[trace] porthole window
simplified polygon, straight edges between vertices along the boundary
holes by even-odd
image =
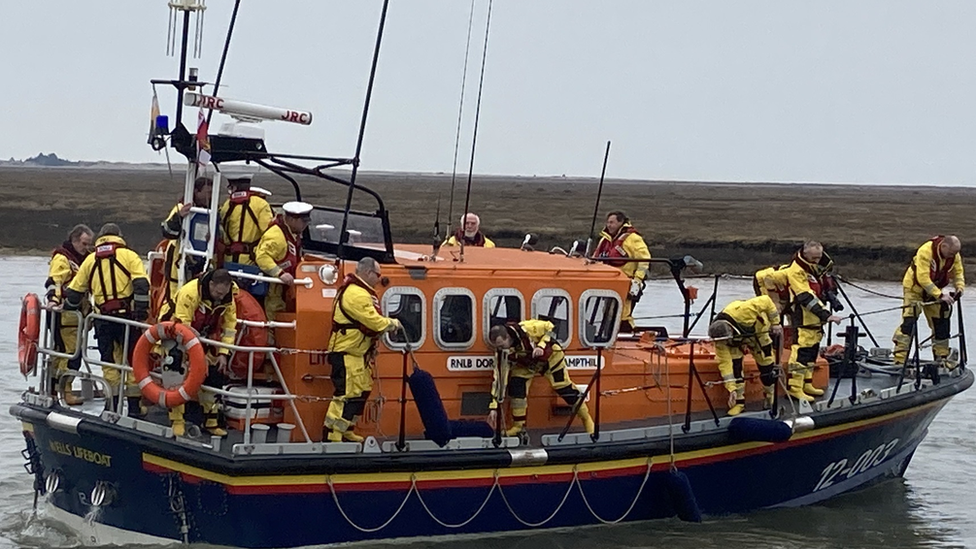
[[[509,322],[521,322],[524,318],[524,300],[522,294],[515,288],[495,288],[487,291],[483,299],[483,335],[485,342],[489,344],[488,335],[491,328],[497,325],[503,325]]]
[[[474,294],[466,288],[442,288],[434,295],[434,330],[435,340],[439,347],[446,349],[467,349],[473,344],[475,337],[475,308]]]
[[[621,310],[620,296],[615,292],[608,290],[587,290],[580,296],[580,303],[579,334],[583,345],[587,347],[600,347],[609,345],[615,337],[619,327]]]
[[[563,348],[567,348],[571,340],[572,329],[571,324],[572,315],[571,304],[571,296],[565,290],[557,289],[543,289],[536,292],[532,299],[531,308],[531,318],[545,320],[553,323],[555,327],[555,338]]]
[[[412,347],[418,347],[423,344],[426,334],[424,319],[426,318],[426,310],[425,297],[422,291],[413,287],[391,287],[384,292],[381,302],[381,308],[384,315],[399,320],[404,327],[403,331],[385,333],[383,337],[385,344],[392,349],[402,350],[408,341]]]

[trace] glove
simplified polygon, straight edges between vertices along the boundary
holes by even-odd
[[[844,305],[841,303],[836,294],[832,293],[827,293],[826,298],[830,305],[833,311],[840,312],[844,310]]]
[[[396,318],[392,318],[390,323],[386,329],[387,332],[396,332],[402,329],[403,327],[402,323]]]
[[[643,289],[643,281],[636,279],[632,279],[629,290],[628,295],[635,298],[639,296]]]

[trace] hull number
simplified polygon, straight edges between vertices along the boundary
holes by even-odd
[[[849,479],[882,463],[889,457],[891,450],[899,443],[897,438],[889,442],[881,444],[877,448],[865,450],[859,457],[852,462],[845,458],[832,462],[825,467],[821,474],[820,480],[814,488],[813,492],[825,489],[842,480]]]

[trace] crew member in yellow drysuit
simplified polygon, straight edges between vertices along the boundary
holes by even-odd
[[[715,318],[709,327],[708,334],[715,342],[715,354],[725,387],[729,392],[729,416],[736,416],[745,410],[745,380],[743,374],[743,347],[747,347],[752,355],[758,367],[764,390],[764,409],[772,405],[775,388],[774,362],[771,333],[782,338],[782,327],[780,323],[780,311],[769,296],[760,296],[746,300],[734,301],[725,307]]]
[[[61,306],[68,286],[89,253],[93,238],[93,232],[87,225],[79,224],[72,229],[63,243],[53,251],[49,267],[49,276],[46,282],[46,297],[48,306],[53,307]],[[73,355],[77,350],[78,326],[78,318],[74,313],[62,314],[55,313],[50,316],[52,337],[57,351]],[[73,394],[71,386],[73,378],[68,376],[62,380],[61,376],[67,369],[79,371],[81,363],[81,355],[74,359],[56,357],[52,359],[54,370],[52,378],[51,393],[56,395],[59,390],[63,393],[65,403],[69,405],[80,405],[84,401]],[[86,315],[90,310],[90,304],[84,299],[81,308],[81,314]]]
[[[175,303],[175,297],[179,290],[179,263],[181,251],[181,238],[183,231],[183,221],[187,216],[191,216],[190,227],[190,241],[196,251],[206,251],[208,242],[213,237],[209,234],[209,215],[189,212],[191,207],[210,208],[213,186],[213,180],[208,177],[198,177],[194,183],[193,202],[185,204],[179,203],[174,206],[167,217],[161,224],[162,237],[169,240],[165,253],[164,271],[167,282],[163,288],[162,306],[172,309]],[[206,263],[202,257],[187,255],[183,281],[185,282],[199,276],[203,271]],[[220,227],[217,222],[214,227]]]
[[[798,400],[813,401],[815,397],[823,395],[824,391],[813,385],[813,375],[816,361],[819,354],[819,344],[824,334],[823,327],[827,322],[840,323],[841,317],[832,314],[824,303],[828,274],[833,264],[831,259],[823,251],[823,246],[817,242],[809,241],[795,255],[787,271],[791,300],[794,304],[794,323],[796,338],[792,346],[790,360],[790,375],[788,394]]]
[[[198,335],[230,345],[235,344],[237,317],[234,297],[239,290],[226,269],[217,269],[187,283],[177,292],[175,310],[170,318],[191,327]],[[208,375],[203,384],[213,387],[223,387],[227,382],[228,362],[231,352],[228,348],[207,346]],[[199,399],[204,411],[204,428],[213,435],[225,436],[228,432],[219,426],[217,397],[207,391],[200,391]],[[181,436],[185,433],[184,404],[171,409],[169,415],[175,436]],[[177,367],[182,369],[182,358]],[[171,311],[163,311],[167,316]]]
[[[605,227],[600,235],[600,240],[594,253],[595,257],[608,259],[605,263],[620,268],[631,280],[630,288],[622,309],[620,332],[632,332],[635,326],[632,313],[642,296],[649,263],[645,261],[628,261],[624,259],[651,259],[651,255],[643,238],[632,225],[623,212],[615,211],[608,214]]]
[[[323,437],[330,442],[352,441],[361,443],[364,438],[353,432],[353,427],[364,410],[372,385],[371,369],[375,351],[376,339],[384,332],[398,331],[402,326],[399,320],[382,316],[374,287],[381,281],[380,265],[372,258],[366,257],[358,262],[355,274],[348,275],[337,291],[328,350],[328,361],[332,369],[331,378],[335,387],[334,397],[329,406],[325,420]]]
[[[221,238],[224,248],[224,261],[247,265],[255,265],[255,249],[261,237],[268,228],[274,217],[270,206],[263,196],[264,195],[250,191],[251,175],[229,179],[229,197],[220,208],[219,215],[222,229]]]
[[[893,337],[895,364],[904,364],[920,312],[924,314],[933,333],[932,351],[936,361],[945,364],[949,355],[950,319],[953,303],[961,297],[965,286],[963,262],[959,252],[962,244],[955,235],[935,237],[923,244],[917,251],[903,278],[904,299],[901,325],[897,328]],[[955,294],[944,290],[950,283],[955,288]]]
[[[460,226],[442,245],[446,247],[455,246],[459,246],[459,242],[463,242],[464,246],[468,246],[492,248],[496,245],[480,231],[480,217],[473,213],[468,213],[460,218]]]
[[[527,397],[532,379],[538,374],[546,377],[552,387],[570,406],[574,406],[582,395],[570,378],[567,370],[564,352],[554,338],[555,325],[548,321],[530,319],[517,323],[512,322],[505,325],[495,325],[489,332],[489,340],[492,347],[503,352],[503,360],[511,364],[507,393],[511,401],[513,425],[505,432],[506,436],[515,436],[524,430],[527,411]],[[488,421],[491,426],[496,426],[498,386],[506,380],[498,378],[503,365],[495,369],[494,388]],[[594,425],[585,402],[580,402],[577,414],[588,434],[594,433]]]
[[[69,285],[66,293],[65,310],[78,310],[86,294],[90,292],[97,312],[102,315],[143,322],[147,319],[149,311],[149,281],[141,257],[134,251],[127,247],[118,224],[107,223],[101,227],[96,240],[94,253],[87,256]],[[142,330],[137,327],[130,327],[128,342],[125,337],[126,326],[117,322],[99,319],[94,322],[95,335],[98,345],[101,361],[118,364],[131,364],[131,354],[136,342],[142,336]],[[121,370],[111,367],[103,367],[103,376],[112,392],[112,401],[105,404],[112,410],[117,410],[122,386]],[[124,377],[129,416],[142,416],[140,404],[140,390],[134,383],[133,377],[131,372]]]
[[[769,267],[760,270],[755,273],[753,283],[755,292],[757,296],[768,296],[773,302],[779,311],[784,312],[790,309],[790,289],[788,277],[789,265],[783,265],[779,267]]]
[[[308,225],[313,207],[305,202],[286,202],[282,207],[283,213],[278,215],[261,238],[255,256],[258,267],[268,276],[279,278],[283,284],[272,283],[264,300],[265,311],[268,321],[274,320],[276,314],[286,308],[284,299],[286,287],[293,285],[297,267],[302,257],[302,234]]]

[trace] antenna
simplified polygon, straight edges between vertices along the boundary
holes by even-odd
[[[594,238],[595,227],[598,214],[602,191],[611,144],[611,140],[608,140],[606,147],[605,155],[598,188],[598,192],[595,204],[591,227],[586,246],[584,257],[590,257],[592,250],[592,245]]]
[[[452,172],[448,218],[448,222],[446,234],[449,238],[452,234],[453,212],[453,207],[460,137],[466,81],[472,27],[473,23],[473,15],[475,4],[474,0],[471,0],[468,25],[460,94],[453,165]]]
[[[242,122],[257,122],[263,120],[277,120],[309,126],[312,122],[312,112],[266,106],[221,98],[192,92],[187,92],[184,97],[183,102],[186,106],[190,106],[214,110],[228,115]]]
[[[462,218],[462,232],[463,230],[463,223],[466,222],[469,211],[470,196],[478,128],[480,117],[480,111],[483,87],[485,67],[488,47],[488,42],[491,18],[492,0],[489,0],[487,11],[483,53],[480,73],[478,94],[472,140],[472,144],[467,182],[464,214]],[[462,237],[459,242],[460,254],[459,261],[464,262],[464,240]]]

